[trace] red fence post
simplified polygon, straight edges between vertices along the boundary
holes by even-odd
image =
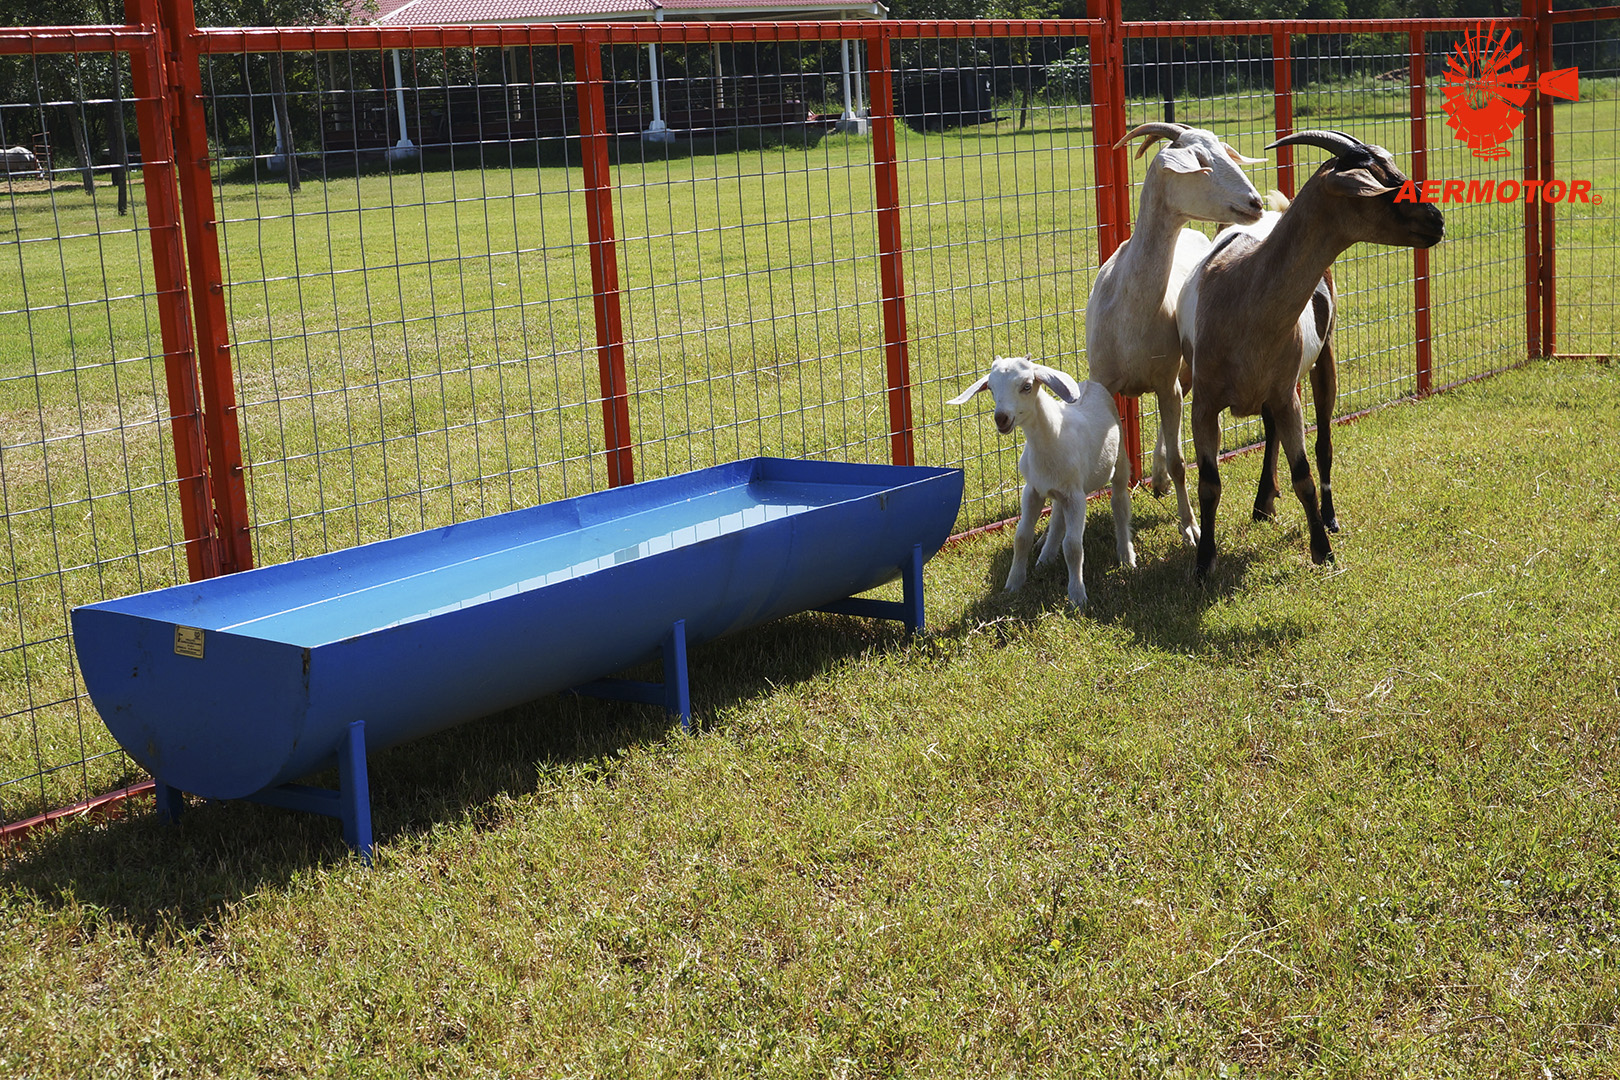
[[[1537,202],[1525,197],[1523,201],[1525,220],[1525,262],[1527,341],[1527,358],[1537,358],[1544,354],[1542,339],[1542,300],[1541,296],[1542,258],[1540,227],[1540,208]],[[1537,180],[1540,163],[1540,107],[1527,110],[1523,127],[1526,147],[1522,179],[1527,188]],[[1522,14],[1531,21],[1526,31],[1528,56],[1532,58],[1531,79],[1537,74],[1535,61],[1540,58],[1542,31],[1551,27],[1540,22],[1537,0],[1521,0]]]
[[[892,462],[897,465],[914,465],[913,422],[902,254],[897,138],[894,110],[891,31],[882,25],[874,32],[868,30],[870,46],[875,49],[876,61],[871,67],[870,123],[876,191],[876,209],[886,364],[886,374]]]
[[[1098,189],[1099,263],[1105,262],[1129,236],[1131,222],[1129,148],[1114,149],[1114,145],[1126,134],[1122,14],[1118,0],[1088,0],[1088,17],[1102,20],[1104,25],[1090,34],[1089,45],[1095,169]],[[1142,443],[1139,399],[1115,395],[1115,402],[1120,414],[1123,449],[1131,458],[1131,484],[1142,481]]]
[[[252,544],[231,358],[203,97],[196,22],[192,0],[157,0],[167,35],[169,93],[164,98],[174,106],[171,116],[195,333],[196,362],[204,409],[203,420],[214,509],[220,574],[252,567]]]
[[[1272,33],[1275,128],[1275,138],[1280,139],[1293,133],[1294,121],[1293,110],[1291,34],[1281,31]],[[1275,148],[1277,152],[1276,172],[1279,191],[1291,200],[1295,193],[1294,148],[1291,144]]]
[[[141,172],[147,211],[147,230],[151,246],[178,491],[189,578],[194,581],[220,574],[218,539],[214,529],[213,494],[209,483],[202,403],[198,387],[194,338],[189,314],[184,241],[170,121],[171,109],[164,63],[165,39],[154,0],[129,0],[126,15],[130,23],[149,28],[153,37],[146,48],[129,53],[137,126],[142,152]]]
[[[1420,187],[1427,180],[1426,145],[1427,122],[1426,111],[1426,54],[1425,31],[1414,28],[1410,33],[1411,129],[1411,180]],[[1417,392],[1423,396],[1432,390],[1432,345],[1429,249],[1414,249],[1414,285]]]
[[[634,471],[622,318],[622,303],[617,265],[609,145],[602,58],[605,35],[596,31],[574,46],[587,224],[592,280],[609,486],[625,485],[634,482]]]
[[[1541,259],[1539,269],[1539,290],[1542,307],[1540,340],[1542,354],[1550,356],[1557,353],[1557,316],[1556,253],[1554,223],[1555,208],[1553,203],[1539,197],[1536,201],[1540,216]],[[1552,98],[1538,88],[1535,92],[1539,137],[1537,147],[1540,177],[1544,186],[1555,176],[1555,154]],[[1539,76],[1553,70],[1553,28],[1551,0],[1535,0],[1536,44],[1534,74]]]

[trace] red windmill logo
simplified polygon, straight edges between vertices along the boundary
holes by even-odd
[[[1511,152],[1503,146],[1524,120],[1523,107],[1533,90],[1572,101],[1579,100],[1578,72],[1574,67],[1547,72],[1533,82],[1525,82],[1529,64],[1516,64],[1523,51],[1521,44],[1508,45],[1511,31],[1504,29],[1498,37],[1494,21],[1487,29],[1484,25],[1467,34],[1448,57],[1442,106],[1458,140],[1466,143],[1477,158],[1492,160],[1508,157]]]

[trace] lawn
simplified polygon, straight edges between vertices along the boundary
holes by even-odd
[[[689,738],[653,709],[558,697],[377,756],[370,772],[380,847],[369,870],[348,855],[333,823],[250,805],[196,806],[179,827],[161,826],[142,802],[117,819],[40,834],[0,869],[0,1071],[29,1076],[1461,1076],[1610,1077],[1620,1070],[1620,830],[1609,772],[1620,765],[1616,594],[1606,575],[1620,571],[1620,371],[1608,364],[1552,360],[1340,428],[1337,483],[1345,525],[1331,569],[1309,565],[1298,506],[1282,500],[1279,523],[1251,524],[1239,510],[1259,468],[1253,455],[1231,461],[1216,574],[1196,584],[1169,505],[1137,493],[1138,570],[1114,564],[1106,503],[1091,509],[1088,612],[1067,610],[1061,569],[1039,571],[1019,595],[1001,593],[1012,537],[996,532],[951,546],[927,566],[928,633],[909,641],[892,625],[808,614],[693,650],[697,734]]]

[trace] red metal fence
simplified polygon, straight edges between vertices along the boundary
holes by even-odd
[[[1567,106],[1535,94],[1504,158],[1476,158],[1446,125],[1440,67],[1473,21],[1123,23],[1113,0],[1075,21],[585,25],[198,30],[187,0],[130,0],[128,26],[0,29],[0,143],[34,147],[38,170],[7,173],[0,277],[0,486],[10,574],[0,574],[0,822],[23,819],[140,780],[87,705],[73,663],[66,614],[76,604],[296,557],[757,452],[963,466],[969,475],[964,529],[1016,511],[1016,451],[971,411],[944,404],[997,353],[1029,353],[1083,372],[1083,308],[1094,270],[1130,232],[1132,150],[1111,147],[1132,124],[1166,117],[1211,128],[1252,156],[1295,127],[1336,127],[1391,148],[1417,181],[1589,180],[1600,197],[1615,189],[1620,7],[1558,14],[1538,5],[1496,25],[1523,41],[1535,73],[1578,65],[1584,100]],[[1340,408],[1351,414],[1557,352],[1610,354],[1620,323],[1613,297],[1616,218],[1602,202],[1448,204],[1448,241],[1430,253],[1356,248],[1341,259]],[[1291,192],[1315,159],[1285,147],[1259,185]],[[1254,428],[1237,423],[1228,445],[1254,441]],[[1135,408],[1126,424],[1142,458]]]

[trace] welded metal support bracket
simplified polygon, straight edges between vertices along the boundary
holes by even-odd
[[[676,620],[661,646],[664,682],[653,682],[615,678],[596,679],[572,688],[576,694],[604,699],[628,701],[662,706],[680,721],[683,731],[691,733],[691,710],[686,641],[684,620]]]
[[[814,609],[823,612],[889,619],[902,621],[910,634],[921,633],[925,628],[923,593],[923,570],[924,558],[921,545],[913,546],[910,558],[901,568],[903,595],[902,601],[889,601],[867,598],[851,597]]]
[[[342,822],[344,839],[366,864],[370,864],[373,845],[367,764],[363,721],[355,721],[349,725],[337,749],[339,786],[335,789],[292,783],[277,785],[246,797],[248,801],[337,818]]]

